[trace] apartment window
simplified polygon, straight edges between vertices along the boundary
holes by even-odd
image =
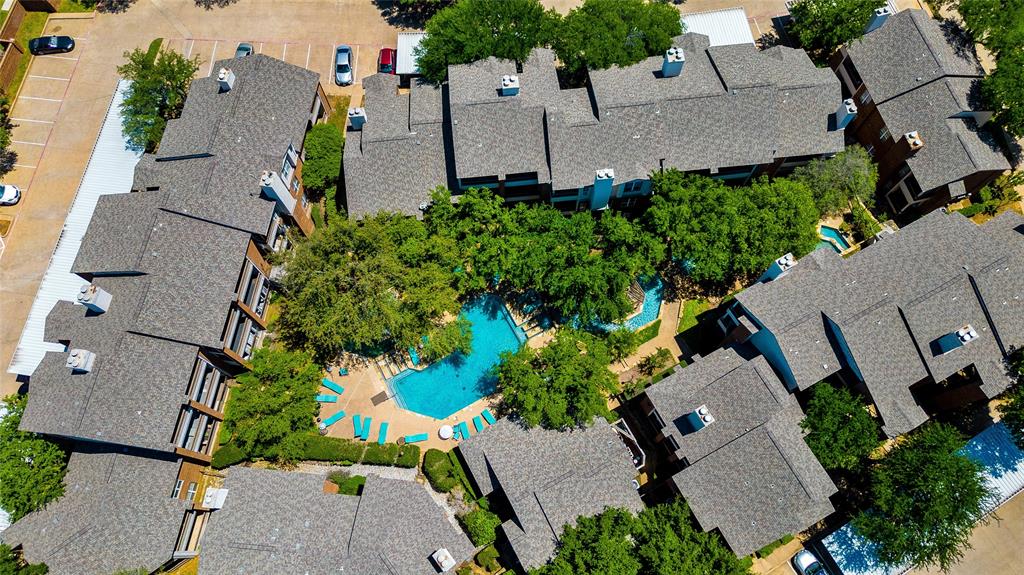
[[[842,67],[850,81],[852,90],[855,91],[864,83],[861,77],[850,59],[847,58],[842,61]]]
[[[281,173],[281,177],[283,182],[290,185],[296,167],[297,155],[290,144],[282,162]]]
[[[871,101],[871,96],[868,90],[865,89],[858,98],[861,104],[865,105]]]
[[[644,187],[644,180],[638,180],[629,181],[624,183],[622,189],[622,195],[627,195],[638,194],[642,192]]]
[[[244,359],[248,360],[251,356],[261,329],[251,318],[239,309],[235,308],[229,321],[229,329],[227,341],[227,347],[234,351]]]
[[[879,139],[882,141],[886,141],[890,139],[891,135],[887,127],[883,126],[879,132]]]
[[[245,278],[245,283],[242,288],[241,298],[244,303],[261,318],[263,318],[269,293],[269,283],[258,267],[250,261],[247,261],[247,274]]]
[[[874,145],[868,145],[866,149],[867,154],[871,157],[874,158],[875,154],[875,149]]]
[[[186,501],[193,501],[195,497],[197,491],[197,487],[198,487],[196,482],[190,482],[189,485],[186,497]]]
[[[219,411],[223,398],[225,386],[224,382],[226,378],[225,374],[202,358],[197,358],[196,366],[194,370],[191,388],[189,395],[190,399]]]
[[[175,499],[179,498],[181,489],[184,483],[182,479],[178,479],[174,488],[172,492],[172,498]]]

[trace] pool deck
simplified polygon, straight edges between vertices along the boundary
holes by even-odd
[[[458,443],[452,440],[443,440],[438,437],[438,428],[445,424],[453,425],[464,420],[475,436],[471,418],[479,415],[483,409],[489,408],[493,411],[498,399],[494,396],[481,399],[443,420],[437,419],[400,408],[393,397],[375,405],[372,399],[382,393],[389,394],[386,383],[377,368],[372,365],[365,367],[348,367],[349,375],[338,376],[336,366],[333,373],[323,376],[344,387],[345,391],[335,404],[322,404],[320,418],[326,419],[341,409],[347,414],[328,429],[328,436],[353,439],[352,416],[356,414],[372,418],[371,431],[368,442],[377,442],[380,422],[387,421],[389,425],[387,437],[388,443],[395,443],[400,437],[422,433],[428,433],[428,440],[416,443],[423,449],[434,448],[448,451]],[[334,393],[324,388],[320,388],[322,393]]]

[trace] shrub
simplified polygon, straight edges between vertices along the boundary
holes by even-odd
[[[330,481],[339,487],[339,494],[348,495],[360,495],[363,487],[366,481],[366,477],[359,475],[351,475],[344,471],[339,470],[331,473],[328,477]]]
[[[463,567],[459,567],[456,571],[456,575],[474,575],[473,572],[472,568],[468,566],[461,566]]]
[[[227,443],[214,452],[211,462],[211,466],[215,469],[223,469],[242,462],[248,459],[247,454],[239,447],[233,443]]]
[[[862,241],[874,236],[881,231],[881,227],[866,209],[858,203],[854,203],[852,207],[852,228],[855,234]]]
[[[437,491],[443,493],[450,492],[458,484],[458,480],[454,475],[452,461],[446,453],[436,449],[428,449],[424,455],[423,466],[423,471],[431,485]]]
[[[415,468],[419,463],[421,451],[419,445],[407,444],[400,447],[397,459],[394,466],[406,468]]]
[[[399,448],[396,444],[388,443],[381,445],[374,443],[366,445],[366,449],[363,454],[362,463],[370,465],[378,465],[389,466],[393,465],[398,454]]]
[[[501,525],[501,520],[497,515],[489,511],[479,508],[457,517],[475,546],[485,545],[491,543],[496,540],[496,534],[495,530]]]
[[[496,572],[502,567],[498,561],[499,553],[494,545],[488,545],[477,554],[474,561],[481,567],[492,573]]]
[[[761,558],[767,557],[778,548],[791,542],[794,538],[791,534],[786,534],[786,535],[756,551],[756,555]]]
[[[969,218],[982,212],[986,209],[987,205],[984,203],[974,203],[976,204],[971,204],[957,211],[962,215]]]
[[[325,195],[328,189],[336,186],[340,175],[343,144],[343,138],[341,130],[333,124],[324,123],[315,125],[306,136],[305,147],[306,158],[303,165],[302,176],[302,181],[311,199],[318,200]]]
[[[637,332],[638,338],[638,344],[644,343],[652,339],[657,336],[661,326],[661,319],[659,318],[653,323]]]
[[[350,464],[360,462],[363,456],[364,444],[339,438],[316,435],[310,435],[306,437],[303,460],[333,462]]]

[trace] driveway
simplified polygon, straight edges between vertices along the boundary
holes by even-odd
[[[79,184],[118,78],[116,68],[123,60],[123,52],[138,48],[145,49],[154,38],[163,37],[167,46],[201,57],[200,74],[207,74],[216,58],[231,57],[238,41],[250,41],[261,51],[320,72],[327,93],[361,95],[361,84],[342,89],[334,85],[329,73],[333,47],[341,41],[354,47],[357,80],[373,72],[380,46],[395,46],[400,28],[392,27],[371,0],[242,0],[225,8],[208,10],[197,7],[193,0],[139,0],[124,13],[77,17],[52,14],[45,32],[67,34],[80,38],[76,51],[65,56],[33,58],[21,96],[13,103],[12,114],[18,127],[13,134],[20,165],[4,180],[22,186],[25,197],[17,207],[0,209],[0,218],[13,218],[0,255],[0,396],[17,391],[18,381],[6,372],[37,290]]]
[[[1016,575],[1024,572],[1024,495],[1019,494],[997,509],[998,520],[993,519],[987,524],[977,527],[972,534],[970,541],[973,548],[966,551],[962,560],[948,571],[945,575]],[[943,572],[936,569],[910,571],[910,575],[939,575]]]

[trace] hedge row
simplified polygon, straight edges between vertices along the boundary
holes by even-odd
[[[501,519],[495,514],[487,510],[481,508],[477,508],[472,511],[458,516],[458,520],[475,546],[485,545],[496,541],[496,530],[502,523]]]
[[[325,462],[346,465],[361,463],[370,465],[393,466],[408,468],[416,468],[420,457],[420,447],[416,445],[407,445],[367,443],[339,438],[316,435],[310,435],[305,438],[301,460]],[[213,456],[211,466],[215,469],[222,469],[252,459],[232,442],[220,447]]]

